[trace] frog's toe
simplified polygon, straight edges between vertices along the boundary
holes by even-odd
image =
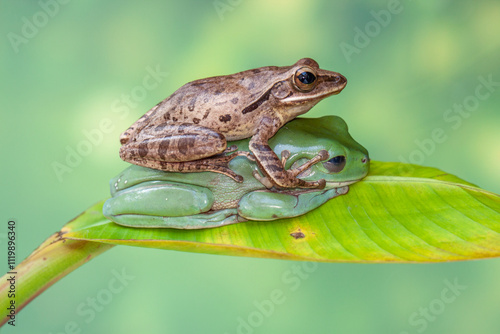
[[[324,150],[320,150],[318,154],[318,155],[320,159],[320,161],[321,161],[325,160],[329,158],[329,154],[328,151]]]
[[[244,178],[240,175],[237,174],[230,169],[225,167],[216,166],[212,171],[220,173],[225,175],[229,177],[235,181],[235,182],[242,183],[244,180]]]
[[[240,151],[236,154],[239,156],[243,156],[247,158],[248,160],[252,161],[256,161],[256,159],[254,155],[249,152],[244,151]]]
[[[317,189],[324,189],[326,185],[326,183],[325,179],[321,179],[317,181]]]
[[[349,186],[342,186],[344,187],[335,188],[336,190],[336,194],[339,195],[343,195],[348,193],[349,191]]]
[[[226,148],[223,153],[231,153],[237,151],[238,149],[237,145],[231,145],[231,146]]]
[[[245,180],[244,179],[241,175],[235,175],[233,178],[236,182],[241,183]]]

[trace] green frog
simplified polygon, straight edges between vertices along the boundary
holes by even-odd
[[[124,132],[120,136],[121,147],[120,156],[123,160],[137,165],[165,171],[178,172],[197,172],[210,171],[224,174],[238,182],[243,182],[243,177],[227,166],[231,160],[239,156],[245,156],[255,161],[268,181],[268,185],[283,188],[324,188],[325,180],[306,181],[296,177],[302,169],[285,170],[281,160],[270,148],[268,142],[282,126],[297,116],[305,113],[321,100],[329,96],[340,93],[347,83],[346,78],[338,73],[321,69],[316,61],[306,57],[291,66],[269,66],[240,72],[235,74],[202,79],[187,83],[150,110]],[[237,148],[234,144],[227,148],[227,141],[236,141],[250,137],[249,152]],[[319,154],[306,163],[302,170],[329,157]]]
[[[301,215],[316,208],[328,200],[347,192],[350,184],[358,181],[368,174],[369,166],[368,151],[351,137],[346,124],[339,116],[326,116],[319,118],[298,118],[284,125],[269,142],[270,146],[276,153],[281,155],[284,167],[293,169],[316,156],[322,150],[329,160],[309,166],[297,176],[301,179],[309,182],[325,179],[325,186],[323,190],[298,188],[284,189],[266,185],[267,180],[258,163],[250,161],[243,156],[232,159],[227,167],[244,177],[244,182],[240,183],[219,173],[211,172],[190,173],[166,172],[132,165],[110,181],[112,198],[105,203],[103,210],[105,216],[118,224],[131,227],[196,229],[216,227],[249,220],[265,221]],[[240,150],[248,151],[251,140],[247,139],[231,143],[238,146]]]

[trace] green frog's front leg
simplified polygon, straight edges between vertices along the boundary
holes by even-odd
[[[178,123],[166,122],[161,124],[146,126],[137,138],[122,145],[120,149],[120,155],[123,160],[141,166],[165,171],[180,172],[197,172],[210,171],[224,174],[239,182],[243,182],[242,177],[233,172],[227,165],[234,158],[241,155],[249,156],[249,152],[236,152],[230,155],[222,155],[237,150],[235,146],[226,149],[227,144],[224,135],[208,128],[188,123]]]
[[[267,187],[275,186],[279,188],[313,188],[322,189],[325,185],[325,180],[311,181],[307,181],[297,178],[300,173],[318,162],[328,159],[328,154],[326,150],[321,150],[318,155],[301,166],[294,169],[286,170],[285,165],[288,156],[284,151],[281,160],[268,145],[268,141],[276,132],[280,127],[281,121],[277,118],[273,118],[265,117],[256,133],[251,139],[249,143],[249,148],[253,154],[257,163],[265,177],[260,179],[258,174],[254,172],[254,176],[262,182]]]
[[[299,193],[289,192],[274,192],[267,190],[260,190],[249,193],[242,197],[238,205],[238,214],[242,217],[251,220],[268,221],[283,218],[295,217],[306,213],[318,207],[323,204],[328,200],[347,193],[349,189],[347,185],[342,187],[330,189],[322,191],[313,190]]]

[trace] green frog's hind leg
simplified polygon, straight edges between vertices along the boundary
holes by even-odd
[[[211,210],[215,200],[213,194],[208,188],[171,181],[147,181],[122,190],[106,201],[103,207],[103,215],[119,225],[142,228],[166,228],[191,229],[215,227],[236,223],[245,220],[237,216],[237,209]]]
[[[185,229],[201,229],[218,227],[242,222],[247,220],[237,215],[237,209],[223,209],[225,210],[211,211],[194,215],[176,217],[162,216],[149,216],[132,214],[122,215],[113,218],[113,221],[121,225],[139,228],[162,228]]]

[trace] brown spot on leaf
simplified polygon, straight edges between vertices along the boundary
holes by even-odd
[[[297,232],[290,233],[290,237],[291,236],[297,240],[298,239],[306,238],[305,237],[305,235],[299,228]]]

